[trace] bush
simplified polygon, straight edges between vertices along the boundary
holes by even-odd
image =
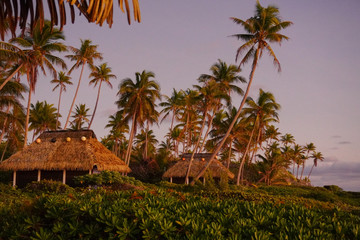
[[[112,186],[117,185],[117,186],[121,185],[128,184],[136,186],[143,186],[142,182],[132,177],[122,176],[119,172],[103,171],[99,174],[94,174],[90,175],[78,176],[74,178],[75,183],[80,186],[85,187],[96,185],[97,186]]]
[[[46,193],[44,194],[50,193],[61,194],[65,193],[69,193],[73,191],[73,188],[69,187],[69,186],[62,183],[58,181],[48,180],[43,180],[39,182],[34,182],[30,183],[25,187],[24,191],[26,192],[30,192],[38,194]]]
[[[343,190],[343,189],[336,185],[325,185],[324,188],[335,193],[342,192]]]

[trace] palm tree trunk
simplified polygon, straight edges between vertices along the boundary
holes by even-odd
[[[250,162],[253,162],[254,157],[256,154],[258,149],[257,146],[259,145],[261,149],[260,142],[260,137],[261,131],[260,124],[259,122],[259,131],[258,133],[256,142],[254,151],[253,151]],[[258,121],[260,122],[260,120]]]
[[[242,109],[246,101],[247,95],[248,97],[249,92],[253,79],[255,71],[257,64],[259,53],[259,48],[257,48],[253,62],[252,69],[250,75],[250,79],[244,96],[237,112],[237,113],[229,127],[228,132],[227,130],[226,134],[221,142],[212,155],[209,161],[208,162],[195,178],[192,180],[191,185],[194,185],[197,180],[203,175],[210,165],[215,158],[215,157],[218,153],[222,147],[228,137],[229,136],[232,129],[239,117]]]
[[[186,125],[184,132],[185,132],[184,142],[185,146],[184,152],[187,152],[188,150],[188,149],[190,142],[188,138],[189,132],[188,133],[189,118],[190,117],[188,112],[187,116]]]
[[[148,152],[148,148],[147,150],[148,146],[148,138],[149,124],[147,120],[147,125],[145,135],[145,142],[144,157],[145,161],[147,158]]]
[[[131,156],[131,150],[133,137],[135,130],[135,124],[136,126],[135,122],[136,110],[133,114],[132,119],[132,123],[129,139],[128,145],[125,158],[125,163],[126,163],[128,167],[129,165],[130,157],[128,156]]]
[[[97,98],[93,113],[89,124],[88,128],[89,130],[91,126],[96,112],[98,104],[100,93],[102,81],[100,81],[99,87],[98,91]]]
[[[62,91],[62,86],[60,86],[60,91],[59,95],[58,108],[56,122],[56,130],[58,129],[58,125],[59,121],[58,123],[60,108],[61,99]]]
[[[298,162],[297,166],[296,179],[300,179],[298,177],[299,168],[299,164]]]
[[[217,111],[215,109],[210,120],[209,125],[208,123],[208,128],[204,136],[204,138],[199,152],[203,152],[206,141],[206,139],[211,129],[212,123],[214,118]]]
[[[301,173],[300,180],[302,180],[302,178],[305,166],[305,158],[304,161],[302,165],[302,169]]]
[[[310,176],[314,167],[315,164],[313,164],[309,173],[308,178],[309,180],[310,178]]]
[[[0,88],[0,92],[4,86],[5,86],[7,82],[11,80],[14,75],[20,70],[23,65],[23,64],[24,63],[20,64],[18,68],[11,73],[1,85]]]
[[[85,62],[83,62],[82,67],[82,68],[79,79],[76,91],[71,105],[67,118],[66,122],[63,129],[66,129],[67,125],[68,125],[71,113],[77,96],[81,81],[84,68],[85,64]]]
[[[188,184],[189,174],[190,174],[192,162],[195,154],[199,145],[201,138],[202,133],[205,125],[207,110],[208,112],[208,108],[207,106],[204,112],[204,116],[201,127],[199,134],[199,136],[190,159],[189,165],[187,171],[185,179],[185,183]]]
[[[231,160],[232,148],[233,139],[231,139],[229,145],[229,154],[227,162],[227,167],[226,165],[227,169],[229,169]]]
[[[29,77],[30,77],[28,72],[27,76],[28,74],[29,90],[28,100],[27,107],[27,111],[25,125],[24,142],[24,149],[27,145],[28,131],[29,120],[30,112],[31,98],[31,94],[33,90],[32,88],[32,84],[30,84]]]
[[[1,143],[5,134],[6,126],[8,118],[7,116],[6,116],[3,123],[3,126],[0,138],[0,143]],[[10,111],[10,104],[8,104],[6,112],[6,115],[8,115]]]
[[[175,118],[175,111],[174,109],[171,123],[170,132],[172,132],[174,120]]]
[[[240,178],[241,174],[243,171],[243,167],[245,163],[246,157],[249,150],[252,139],[254,134],[255,129],[255,125],[254,123],[254,128],[252,130],[249,141],[248,143],[244,154],[239,167],[239,171],[238,172],[236,185],[239,185],[240,183]]]

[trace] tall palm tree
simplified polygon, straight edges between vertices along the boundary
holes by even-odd
[[[113,74],[111,74],[111,68],[107,66],[107,63],[104,63],[99,66],[96,66],[93,70],[89,76],[94,78],[90,80],[89,84],[94,84],[94,88],[98,83],[99,85],[98,92],[96,101],[93,114],[92,115],[88,128],[89,130],[90,128],[92,123],[96,112],[100,94],[101,86],[104,81],[111,89],[112,87],[112,83],[111,85],[110,79],[115,78],[117,77]]]
[[[276,101],[274,95],[270,92],[266,92],[259,88],[259,95],[256,101],[249,97],[246,102],[248,106],[243,109],[243,113],[248,117],[253,119],[257,119],[256,124],[255,122],[254,128],[257,128],[257,137],[256,144],[261,148],[262,141],[264,140],[264,136],[266,128],[270,123],[274,122],[278,122],[278,115],[277,110],[280,110],[280,105]],[[253,156],[257,153],[257,149],[255,149]]]
[[[83,124],[89,122],[88,116],[89,117],[90,115],[88,114],[89,108],[87,108],[85,104],[75,105],[75,110],[73,113],[72,118],[75,119],[71,122],[72,128],[72,129],[77,130],[83,129]]]
[[[312,143],[307,144],[304,146],[304,150],[306,153],[305,158],[303,162],[301,174],[300,179],[301,181],[304,172],[305,166],[306,161],[309,159],[310,152],[315,153],[316,147],[314,144],[315,143],[310,142]]]
[[[155,75],[152,71],[144,71],[135,73],[135,81],[129,78],[123,79],[119,86],[119,92],[118,90],[119,99],[116,103],[118,107],[124,110],[125,115],[125,119],[132,122],[129,137],[129,142],[127,151],[125,159],[125,163],[129,166],[130,161],[132,146],[134,137],[138,126],[143,126],[148,117],[153,115],[156,106],[155,101],[160,99],[160,88],[158,84],[155,80],[149,80],[155,77]]]
[[[65,93],[66,89],[66,85],[70,85],[74,84],[70,81],[71,77],[66,75],[67,74],[61,71],[58,74],[57,78],[54,79],[50,82],[56,84],[52,91],[54,91],[58,88],[60,89],[59,92],[58,108],[56,122],[56,128],[55,128],[57,131],[59,122],[58,120],[59,118],[60,107],[62,92],[64,91]]]
[[[184,152],[187,152],[190,147],[191,147],[192,143],[191,139],[193,135],[193,131],[194,124],[199,118],[197,112],[197,103],[201,100],[200,95],[200,93],[196,90],[188,89],[185,91],[184,100],[184,104],[182,107],[181,112],[182,116],[181,120],[184,124],[183,133],[185,137],[184,140]]]
[[[198,102],[198,111],[201,113],[202,117],[202,121],[201,126],[198,137],[191,156],[186,175],[185,180],[186,184],[188,184],[188,180],[191,169],[192,162],[195,154],[196,153],[198,152],[199,145],[202,138],[203,132],[205,125],[207,116],[209,111],[215,107],[218,99],[224,98],[223,94],[218,87],[218,85],[214,79],[212,79],[206,82],[205,82],[203,86],[195,85],[194,86],[200,94],[199,97],[200,98]]]
[[[33,136],[33,138],[39,134],[40,134],[46,130],[55,130],[57,125],[56,120],[57,122],[57,109],[52,105],[54,104],[48,104],[46,101],[42,102],[37,101],[35,105],[31,103],[30,116],[30,120],[29,118],[30,123],[29,130],[33,130],[34,131]]]
[[[11,39],[9,42],[17,44],[22,47],[24,47],[23,52],[26,57],[26,61],[23,66],[26,72],[29,89],[27,111],[25,125],[24,148],[27,144],[27,140],[31,98],[31,94],[35,92],[35,88],[37,81],[39,68],[45,76],[46,74],[45,67],[50,70],[54,78],[56,77],[56,71],[53,64],[60,65],[64,70],[66,67],[64,60],[52,54],[55,52],[62,52],[67,50],[66,46],[60,41],[65,39],[63,33],[58,29],[52,27],[49,21],[46,21],[42,29],[38,23],[33,30],[28,32],[24,37],[19,37]]]
[[[159,105],[163,108],[160,113],[161,114],[163,113],[164,115],[161,121],[162,122],[168,115],[169,117],[170,112],[172,113],[172,117],[170,129],[170,133],[172,131],[174,122],[176,118],[178,118],[177,114],[178,116],[179,111],[184,104],[184,92],[183,90],[177,91],[174,87],[173,90],[171,97],[169,97],[165,95],[165,101],[161,102]]]
[[[61,30],[66,23],[66,5],[70,10],[72,24],[75,20],[75,15],[74,6],[78,9],[82,16],[86,18],[89,22],[93,22],[102,26],[105,21],[106,21],[110,28],[113,22],[113,13],[114,5],[113,1],[103,1],[99,2],[95,0],[83,1],[75,1],[53,0],[48,2],[48,12],[51,18],[51,26],[60,24]],[[36,22],[40,22],[40,26],[43,27],[45,14],[44,11],[45,0],[30,1],[16,0],[10,1],[6,0],[4,1],[0,1],[0,15],[1,19],[0,24],[0,35],[3,40],[5,33],[9,29],[14,35],[18,26],[24,31],[28,23],[30,24],[30,28],[33,29]],[[131,11],[129,5],[129,0],[119,0],[120,9],[124,12],[126,11],[128,23],[132,23],[130,19]],[[141,20],[140,8],[138,0],[132,0],[134,17],[134,20],[140,22]]]
[[[318,160],[323,161],[324,159],[324,158],[321,152],[313,152],[312,157],[311,155],[312,159],[313,157],[314,163],[309,173],[308,178],[309,180],[310,178],[310,176],[315,165],[316,168],[317,166]]]
[[[65,56],[71,60],[71,61],[75,61],[75,63],[72,67],[69,72],[69,74],[75,69],[80,68],[78,67],[82,66],[81,71],[78,82],[74,97],[68,114],[66,122],[64,126],[65,130],[67,126],[68,125],[71,113],[77,96],[81,81],[83,72],[85,65],[89,65],[91,69],[93,66],[94,60],[98,59],[102,60],[102,54],[97,51],[97,49],[98,45],[92,45],[92,41],[87,39],[88,40],[81,40],[81,45],[80,49],[75,48],[73,47],[69,47],[73,54],[69,55]]]
[[[219,59],[217,63],[213,64],[210,69],[211,74],[201,74],[198,80],[201,83],[205,83],[213,79],[218,85],[218,90],[222,92],[223,97],[217,100],[217,102],[212,110],[212,114],[208,122],[208,127],[206,132],[204,138],[200,151],[202,151],[205,145],[206,139],[211,129],[212,123],[216,113],[218,112],[222,105],[222,101],[225,101],[226,105],[229,105],[231,102],[231,93],[234,92],[242,96],[244,92],[241,88],[236,85],[236,83],[246,83],[246,81],[243,77],[238,75],[241,70],[236,66],[232,64],[228,65],[228,64]]]
[[[216,147],[220,143],[227,131],[229,126],[233,121],[236,115],[237,111],[235,107],[231,107],[226,111],[221,112],[217,114],[214,120],[214,129],[210,133],[211,136],[213,136],[212,141],[214,141]],[[226,163],[226,167],[229,168],[230,166],[231,160],[233,156],[233,145],[236,138],[240,138],[243,133],[245,129],[244,123],[238,119],[235,124],[227,140],[223,145],[223,152],[226,152],[227,158]]]
[[[229,126],[229,129],[223,140],[212,155],[209,161],[196,177],[193,180],[192,184],[195,184],[195,181],[199,179],[199,177],[203,175],[219,151],[229,135],[233,126],[238,118],[248,96],[258,62],[264,51],[267,51],[273,59],[275,65],[280,72],[280,62],[279,62],[273,50],[269,44],[275,42],[280,44],[284,40],[288,40],[287,36],[280,34],[280,30],[284,29],[290,26],[293,23],[289,21],[281,21],[279,14],[279,10],[277,7],[270,5],[264,9],[257,0],[255,16],[250,18],[245,21],[234,17],[230,18],[237,24],[242,25],[247,33],[243,34],[235,34],[234,37],[246,41],[243,45],[238,48],[236,56],[236,62],[239,56],[245,51],[248,50],[248,51],[240,62],[239,67],[247,62],[252,58],[253,60],[248,85],[241,103],[239,107],[237,115],[234,119],[233,123]]]
[[[114,147],[113,152],[118,156],[124,159],[125,155],[126,147],[124,152],[121,148],[126,141],[127,143],[125,135],[129,132],[129,126],[125,120],[124,119],[125,115],[123,111],[118,111],[113,115],[109,116],[109,120],[107,126],[106,124],[105,128],[111,128],[109,136],[109,140],[110,139],[114,141]]]

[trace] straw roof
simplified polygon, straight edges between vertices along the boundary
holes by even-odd
[[[70,130],[63,130],[61,131],[51,131],[42,133],[38,139],[21,151],[16,153],[0,164],[0,170],[15,170],[19,171],[40,170],[87,170],[92,169],[96,165],[97,169],[101,171],[104,170],[124,172],[131,172],[130,168],[120,159],[98,141],[93,131],[91,130],[80,130],[76,131]]]
[[[174,177],[185,177],[186,175],[187,169],[189,165],[191,154],[189,156],[184,154],[180,158],[186,160],[180,160],[163,174],[163,177],[167,178]],[[200,172],[207,162],[208,158],[212,154],[199,154],[201,155],[196,154],[193,161],[191,166],[191,170],[189,175],[190,177],[194,177]],[[230,179],[234,178],[234,174],[227,169],[222,163],[215,159],[214,159],[210,165],[208,169],[209,170],[213,177],[217,177],[220,178],[222,174],[226,174]]]

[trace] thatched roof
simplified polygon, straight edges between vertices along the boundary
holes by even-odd
[[[124,172],[131,172],[130,168],[120,159],[98,141],[93,131],[91,130],[81,130],[77,131],[69,130],[64,130],[62,131],[51,131],[42,133],[34,142],[22,150],[16,153],[0,164],[0,170],[15,170],[19,171],[38,170],[87,170],[92,169],[96,165],[97,169],[101,171],[104,170]]]
[[[185,177],[190,160],[185,157],[185,160],[180,160],[163,174],[163,177],[167,178],[174,177]],[[234,178],[234,174],[231,172],[221,163],[218,160],[214,159],[208,169],[213,177],[215,177],[220,178],[222,174],[226,174],[229,178]],[[199,156],[194,156],[194,159],[191,166],[191,170],[189,175],[190,177],[194,177],[200,172],[207,162],[208,161],[200,159],[204,156],[197,155]],[[183,159],[182,156],[181,159]]]

